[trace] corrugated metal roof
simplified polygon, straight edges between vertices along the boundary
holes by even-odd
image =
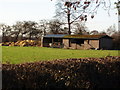
[[[51,35],[46,35],[43,37],[47,37],[50,38],[48,37],[55,38],[62,38],[68,34],[49,34]]]

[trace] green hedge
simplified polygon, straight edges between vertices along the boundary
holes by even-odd
[[[120,88],[120,57],[116,57],[108,56],[110,57],[101,58],[97,58],[71,59],[60,60],[48,61],[44,61],[32,63],[18,64],[3,64],[2,69],[2,77],[3,81],[2,82],[3,90],[7,89],[18,88],[22,88],[20,89],[26,88],[24,89],[31,88],[37,89],[44,88],[91,88],[89,89],[96,88]]]

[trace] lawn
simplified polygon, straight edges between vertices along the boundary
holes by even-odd
[[[52,48],[38,47],[13,47],[3,46],[2,49],[2,62],[4,63],[8,63],[8,62],[12,64],[16,64],[20,63],[31,62],[45,60],[63,59],[72,58],[77,58],[92,57],[98,57],[113,56],[118,56],[118,51],[116,50],[77,50],[61,49]]]

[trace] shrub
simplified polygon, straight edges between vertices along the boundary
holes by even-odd
[[[47,61],[43,61],[31,63],[19,64],[3,64],[2,69],[3,77],[3,81],[2,86],[3,84],[3,90],[5,89],[22,88],[20,89],[25,88],[25,89],[30,88],[38,89],[43,88],[85,88],[93,89],[94,88],[120,88],[120,57],[116,57],[108,56],[110,57],[100,58],[87,58],[81,59],[83,58],[77,59],[69,59],[61,60]]]

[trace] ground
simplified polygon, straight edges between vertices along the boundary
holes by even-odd
[[[2,49],[2,63],[6,63],[17,64],[21,63],[30,62],[45,60],[51,60],[60,59],[75,58],[93,57],[99,57],[114,56],[118,56],[118,50],[77,50],[61,49],[53,48],[37,47],[13,47],[3,46]]]

